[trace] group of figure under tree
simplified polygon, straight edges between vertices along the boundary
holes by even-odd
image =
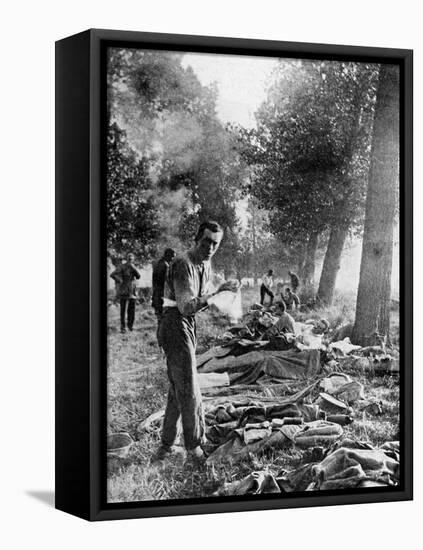
[[[132,331],[134,323],[136,303],[139,298],[137,291],[136,280],[140,279],[140,272],[134,265],[134,253],[128,253],[125,263],[121,263],[110,275],[116,285],[116,295],[120,304],[120,320],[121,332]],[[154,310],[159,324],[163,314],[165,285],[170,265],[175,258],[176,254],[172,248],[166,248],[162,257],[153,264],[152,283],[152,306]],[[278,283],[276,291],[278,303],[283,302],[284,310],[300,309],[300,300],[297,293],[299,285],[299,278],[294,272],[288,271],[291,287],[287,287],[282,292],[283,283]],[[274,271],[270,268],[267,273],[263,275],[260,290],[260,304],[264,305],[266,295],[270,298],[269,306],[272,306],[275,298],[274,287]],[[157,338],[160,332],[157,328]]]
[[[134,265],[134,253],[128,253],[125,263],[121,263],[110,275],[116,285],[116,295],[120,304],[120,320],[121,332],[132,331],[135,319],[135,313],[136,303],[139,298],[137,291],[136,280],[140,279],[140,272]],[[166,248],[162,257],[153,264],[152,283],[152,306],[155,312],[159,325],[163,312],[164,292],[166,280],[169,268],[176,255],[174,249]],[[277,302],[284,302],[284,310],[298,309],[300,305],[300,300],[297,294],[299,283],[299,277],[293,272],[289,271],[290,281],[292,289],[288,287],[282,292],[283,283],[278,283],[276,293],[278,297]],[[269,295],[271,307],[275,298],[275,294],[272,289],[274,285],[273,269],[269,269],[267,273],[263,275],[260,290],[260,303],[264,305],[265,298]],[[157,338],[160,332],[157,328]]]
[[[294,306],[297,310],[300,306],[300,300],[297,293],[299,286],[299,277],[293,272],[289,270],[290,281],[291,287],[287,287],[284,292],[283,289],[284,283],[278,283],[276,293],[279,296],[278,301],[284,303],[286,310],[292,310]],[[274,285],[273,269],[269,269],[266,274],[263,275],[260,290],[260,304],[263,306],[267,295],[270,299],[270,305],[272,307],[275,296],[275,294],[272,289]]]

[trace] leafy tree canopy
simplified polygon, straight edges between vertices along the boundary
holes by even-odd
[[[262,205],[270,210],[272,231],[288,243],[305,241],[310,233],[320,233],[336,224],[360,225],[362,218],[363,204],[369,158],[371,128],[374,106],[375,80],[377,73],[376,66],[342,62],[304,61],[281,61],[274,75],[267,98],[257,113],[257,128],[252,130],[238,129],[243,154],[252,168],[252,175],[248,191],[257,197]]]

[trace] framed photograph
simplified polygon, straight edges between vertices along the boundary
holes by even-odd
[[[412,51],[407,50],[97,30],[90,30],[56,42],[56,508],[89,520],[97,520],[405,500],[412,499]]]

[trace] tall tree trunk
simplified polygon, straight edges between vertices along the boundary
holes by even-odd
[[[318,243],[318,232],[310,234],[307,244],[305,260],[303,270],[303,281],[305,286],[309,287],[314,285],[315,259]]]
[[[333,227],[331,230],[330,236],[324,260],[317,296],[318,301],[325,305],[332,305],[337,275],[339,270],[343,248],[348,234],[348,228]]]
[[[252,237],[253,259],[253,284],[256,285],[258,276],[257,269],[257,239],[256,235],[255,218],[255,208],[253,204],[252,209]]]
[[[297,268],[298,275],[301,280],[305,279],[304,278],[304,267],[306,255],[306,246],[307,245],[303,244],[298,247]]]
[[[332,304],[337,276],[339,271],[343,249],[348,233],[350,222],[346,221],[343,225],[332,227],[321,274],[317,296],[317,300],[323,304],[328,306]],[[355,112],[345,156],[345,166],[349,172],[354,153],[357,148],[357,140],[360,132],[361,120],[363,109],[363,97],[366,92],[366,87],[362,86],[358,82],[356,86],[355,97]],[[334,206],[337,211],[342,215],[348,207],[348,195],[341,200],[336,202]],[[353,184],[348,178],[344,183],[350,188]]]
[[[378,333],[389,338],[389,313],[391,294],[392,245],[398,181],[399,157],[399,68],[392,65],[381,65],[379,77],[379,84],[376,102],[369,182],[366,203],[365,221],[355,323],[352,336],[354,343],[365,345],[374,343],[377,339],[376,334]]]
[[[384,265],[382,269],[381,295],[386,298],[381,301],[378,326],[378,333],[385,337],[388,343],[389,342],[390,336],[390,324],[391,302],[391,289],[392,267],[393,241],[393,224],[390,233],[387,237],[387,252],[385,256]]]

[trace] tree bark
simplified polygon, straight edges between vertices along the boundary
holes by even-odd
[[[342,253],[351,223],[347,221],[339,227],[332,226],[323,266],[322,273],[320,277],[319,289],[317,293],[317,300],[323,304],[328,306],[332,305],[333,297],[335,291],[336,281],[341,263]],[[355,107],[355,112],[345,156],[345,163],[348,168],[353,159],[354,153],[358,146],[357,140],[360,134],[361,120],[363,109],[363,98],[367,91],[366,87],[362,85],[358,82],[356,86],[354,103]],[[346,196],[344,199],[335,203],[335,208],[339,213],[343,213],[348,207],[348,199]],[[355,184],[347,180],[345,183],[350,187]]]
[[[306,248],[305,260],[303,268],[303,280],[304,286],[309,287],[314,285],[315,259],[318,243],[318,232],[310,234]]]
[[[390,339],[390,324],[391,302],[391,289],[392,267],[393,241],[393,224],[389,235],[387,235],[387,252],[384,259],[384,264],[382,268],[382,272],[381,295],[386,298],[381,301],[378,326],[378,330],[379,334],[385,337],[388,343]]]
[[[306,246],[307,245],[303,244],[298,246],[297,265],[297,270],[299,278],[302,280],[304,279],[304,265],[306,254]]]
[[[361,261],[355,323],[352,335],[352,341],[360,345],[367,345],[378,341],[378,336],[389,337],[389,312],[390,308],[393,237],[393,229],[398,188],[399,162],[399,68],[393,65],[381,65],[375,112],[374,129],[368,190],[367,194],[362,256]]]
[[[257,285],[258,276],[257,269],[257,242],[256,237],[255,216],[255,208],[256,207],[252,206],[252,237],[253,259],[253,285]]]
[[[337,275],[339,270],[343,248],[348,234],[348,228],[333,227],[331,230],[330,236],[324,260],[317,296],[318,301],[324,305],[332,305]]]
[[[350,223],[348,221],[342,225],[332,227],[321,274],[317,296],[317,300],[324,305],[329,306],[332,304],[336,283],[337,276],[339,272],[343,248],[348,234]],[[360,124],[363,107],[362,102],[366,89],[357,83],[355,94],[355,112],[345,156],[345,163],[348,168],[353,158],[354,152],[357,147],[357,140],[360,130]],[[344,199],[335,203],[334,207],[339,213],[343,213],[348,205],[348,200],[345,196]],[[347,180],[345,183],[350,187],[354,184]]]

